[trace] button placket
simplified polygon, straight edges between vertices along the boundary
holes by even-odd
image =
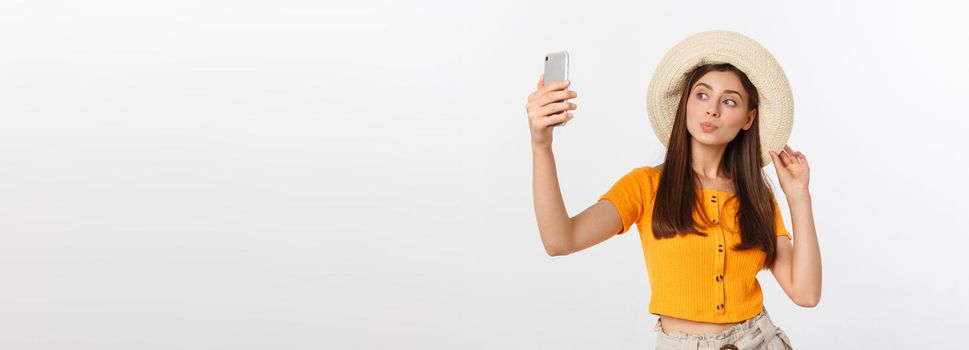
[[[720,206],[721,200],[716,194],[712,194],[708,197],[713,217],[713,223],[717,224],[714,228],[713,235],[717,248],[715,263],[715,269],[713,278],[715,281],[716,299],[714,303],[717,315],[725,315],[725,288],[723,278],[725,270],[725,259],[726,251],[725,247],[726,243],[722,228],[719,224]]]
[[[720,221],[719,222],[720,210],[718,203],[718,198],[716,195],[712,195],[711,200],[712,206],[714,210],[713,223],[719,225]]]

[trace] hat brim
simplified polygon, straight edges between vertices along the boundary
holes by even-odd
[[[781,152],[786,144],[791,133],[793,122],[793,97],[789,82],[781,66],[768,50],[754,40],[737,32],[722,30],[713,30],[693,34],[672,47],[660,61],[651,79],[647,93],[647,111],[654,133],[667,149],[677,107],[684,87],[686,74],[701,65],[713,63],[729,63],[744,72],[757,89],[759,94],[758,121],[762,154],[762,167],[768,165],[772,160],[769,151]]]

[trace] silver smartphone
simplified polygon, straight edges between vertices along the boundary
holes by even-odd
[[[544,69],[544,84],[550,84],[562,80],[568,80],[568,75],[569,57],[567,51],[561,51],[547,54],[545,58]],[[567,123],[564,121],[553,125],[554,127],[563,126]]]

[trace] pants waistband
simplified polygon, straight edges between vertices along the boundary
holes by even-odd
[[[760,329],[761,333],[767,335],[775,333],[777,328],[770,318],[766,308],[757,315],[720,333],[716,333],[688,334],[677,331],[670,331],[668,335],[662,332],[660,321],[657,321],[656,327],[657,337],[664,337],[680,343],[684,342],[693,344],[697,346],[701,343],[720,342],[726,343],[740,338],[744,335],[756,329]]]

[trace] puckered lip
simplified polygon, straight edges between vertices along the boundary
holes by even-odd
[[[711,127],[713,128],[717,128],[719,127],[710,122],[705,122],[701,123],[701,126]]]

